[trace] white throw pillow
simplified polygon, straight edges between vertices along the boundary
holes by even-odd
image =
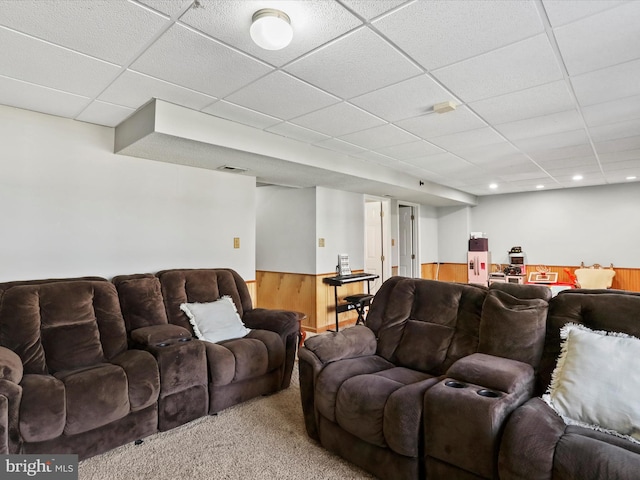
[[[626,438],[634,443],[640,443],[640,402],[637,397],[640,390],[640,339],[622,333],[595,331],[581,325],[567,324],[561,330],[560,334],[563,341],[562,350],[557,362],[549,389],[543,398],[563,419],[567,423],[591,428]]]
[[[215,343],[221,341],[243,337],[249,333],[250,329],[246,328],[237,311],[235,304],[230,296],[223,296],[218,301],[207,303],[184,303],[180,305],[180,309],[188,316],[196,336],[200,339]]]

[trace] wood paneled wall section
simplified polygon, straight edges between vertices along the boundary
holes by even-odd
[[[302,324],[305,330],[318,333],[335,328],[335,314],[334,287],[323,283],[323,278],[335,276],[335,273],[320,275],[302,274],[282,272],[256,271],[257,297],[256,306],[263,308],[286,309],[305,313],[307,317]],[[350,294],[366,291],[366,284],[360,283],[353,283],[338,288],[339,300]],[[356,323],[357,315],[354,311],[339,314],[340,327]]]
[[[335,316],[334,287],[323,283],[323,278],[336,275],[333,273],[317,275],[280,272],[256,271],[256,282],[247,282],[255,306],[264,308],[283,309],[303,312],[308,316],[303,323],[303,328],[308,331],[318,333],[335,328]],[[467,283],[466,264],[451,263],[429,264],[421,264],[421,278]],[[620,268],[613,266],[616,273],[611,288],[640,292],[640,269]],[[342,301],[345,296],[366,291],[366,283],[359,282],[346,285],[338,288],[339,301]],[[569,276],[563,269],[568,268],[572,273],[578,266],[547,266],[553,272],[558,272],[558,282],[570,282]],[[358,315],[353,311],[340,313],[339,320],[340,327],[354,324]],[[527,265],[529,269],[535,270],[536,265]]]
[[[438,279],[443,281],[458,282],[467,282],[467,277],[466,264],[450,263],[441,263],[438,270],[438,264],[421,264],[422,278],[433,279]],[[616,289],[640,292],[640,269],[632,268],[621,268],[614,266],[616,273],[612,285],[612,289]],[[570,278],[568,273],[563,270],[566,268],[572,273],[580,266],[553,266],[547,265],[550,271],[558,273],[558,282],[570,282]],[[528,272],[536,270],[536,265],[527,265]]]

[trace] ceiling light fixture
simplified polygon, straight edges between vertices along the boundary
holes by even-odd
[[[498,187],[499,186],[495,183],[493,183],[489,185],[489,188],[492,189],[497,189]]]
[[[579,174],[575,175],[571,178],[575,181],[578,181],[583,179],[583,176]]]
[[[452,101],[449,101],[445,102],[439,103],[435,105],[434,104],[433,111],[440,114],[449,112],[455,110],[457,105]]]
[[[544,189],[545,187],[544,185],[540,184],[538,186],[537,184],[535,188],[538,189]]]
[[[636,179],[638,177],[634,176],[628,176],[627,175],[626,180],[631,181]]]
[[[252,18],[252,24],[250,28],[250,34],[253,41],[262,48],[268,50],[279,50],[286,47],[291,42],[293,35],[293,31],[289,16],[280,10],[267,8],[256,11]]]

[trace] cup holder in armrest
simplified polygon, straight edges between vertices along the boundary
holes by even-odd
[[[459,388],[457,389],[465,388],[468,386],[467,385],[461,382],[456,381],[452,380],[447,380],[449,381],[445,381],[444,385],[453,388]]]
[[[180,342],[188,342],[192,340],[192,338],[188,337],[183,337],[178,340]]]
[[[163,342],[161,343],[157,343],[156,346],[159,347],[165,347],[169,346],[169,343]]]
[[[486,389],[481,389],[477,391],[478,395],[489,398],[497,398],[501,396],[501,393]]]

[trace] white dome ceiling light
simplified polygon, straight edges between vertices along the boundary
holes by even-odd
[[[289,16],[285,13],[279,10],[267,8],[259,10],[254,13],[250,30],[251,37],[256,44],[262,48],[268,50],[279,50],[286,47],[291,42],[293,35],[293,31]]]

